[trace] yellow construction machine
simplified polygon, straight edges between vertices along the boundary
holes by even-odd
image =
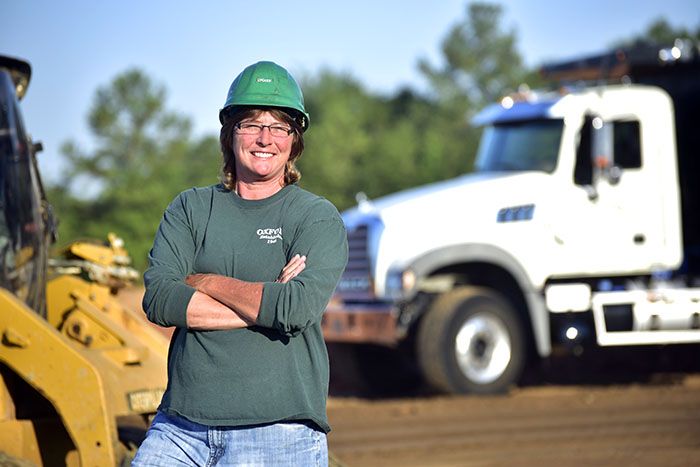
[[[0,56],[0,296],[0,465],[32,465],[105,466],[128,465],[147,428],[149,419],[154,414],[166,385],[168,339],[144,320],[143,315],[126,308],[117,300],[116,291],[138,275],[129,265],[129,258],[120,239],[111,234],[106,244],[82,242],[72,244],[55,259],[48,259],[49,248],[55,237],[55,222],[41,183],[35,158],[41,144],[34,143],[26,133],[19,106],[30,79],[31,67],[26,61]]]

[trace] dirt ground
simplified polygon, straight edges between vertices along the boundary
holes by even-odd
[[[587,353],[577,358],[569,356],[549,360],[520,387],[503,396],[447,396],[431,393],[423,388],[407,388],[402,392],[380,397],[344,384],[340,389],[332,384],[328,413],[333,430],[329,436],[329,447],[337,461],[346,467],[383,466],[700,466],[700,346],[686,346],[678,348],[608,349]],[[124,303],[138,307],[139,292],[123,293]],[[337,364],[331,355],[332,373],[343,371]]]
[[[578,385],[574,386],[544,386],[519,389],[504,397],[434,396],[430,397],[375,400],[348,398],[331,398],[327,407],[333,430],[329,437],[330,450],[347,467],[372,466],[622,466],[685,466],[700,465],[700,376],[692,375],[673,383],[615,385],[607,387]]]

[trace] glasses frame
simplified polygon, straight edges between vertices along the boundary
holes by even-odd
[[[247,122],[237,122],[234,126],[238,134],[250,136],[258,136],[262,133],[265,128],[268,128],[271,136],[277,138],[287,138],[294,133],[294,128],[288,128],[277,123],[269,125],[265,125],[257,123]],[[257,131],[253,133],[242,133],[243,128],[242,127],[244,124],[248,129],[257,128]],[[284,135],[277,135],[273,133],[273,128],[276,130],[281,130],[287,133]]]

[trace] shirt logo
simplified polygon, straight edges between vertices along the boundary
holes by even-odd
[[[277,240],[282,240],[282,227],[272,228],[259,229],[255,232],[259,237],[260,240],[266,240],[266,244],[273,244],[277,242]]]

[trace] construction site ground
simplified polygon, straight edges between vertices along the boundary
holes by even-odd
[[[501,396],[447,396],[418,385],[376,393],[343,372],[344,359],[331,353],[331,396],[328,403],[328,413],[333,430],[329,436],[329,447],[336,461],[346,467],[383,466],[700,466],[700,345],[687,345],[675,347],[592,349],[577,357],[569,355],[550,358],[529,372],[522,385]],[[140,309],[140,290],[134,289],[121,293],[125,304]]]

